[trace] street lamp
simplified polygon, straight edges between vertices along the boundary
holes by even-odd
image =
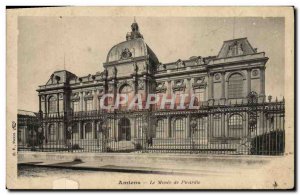
[[[191,128],[193,133],[194,133],[195,128],[196,130],[197,124],[196,120],[191,120],[190,125]]]

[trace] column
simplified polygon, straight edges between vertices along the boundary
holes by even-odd
[[[191,78],[187,78],[187,92],[190,96],[191,92],[191,87],[192,89],[191,82]]]
[[[93,110],[97,110],[97,90],[93,90],[92,92],[93,96]]]
[[[172,82],[170,79],[168,82],[167,80],[168,86],[168,94],[166,95],[171,95],[172,93],[172,83],[170,82]]]
[[[80,110],[83,111],[84,111],[84,103],[83,92],[80,92]]]
[[[85,123],[82,123],[82,138],[85,139],[86,138],[85,135]]]
[[[57,93],[57,113],[59,114],[60,109],[59,106],[59,93]]]
[[[251,69],[247,69],[247,92],[246,96],[248,96],[248,95],[251,91]]]
[[[221,99],[225,99],[225,72],[221,72],[222,89],[221,98]]]
[[[221,136],[224,137],[226,136],[225,131],[225,113],[221,113]]]
[[[63,94],[63,101],[62,99],[63,103],[63,110],[61,111],[67,112],[70,107],[68,106],[69,104],[68,103],[70,102],[67,102],[67,94],[65,91]]]
[[[190,113],[187,117],[186,125],[187,133],[187,137],[190,138],[191,136],[190,122]]]
[[[55,134],[56,132],[55,138],[56,136],[55,142],[57,145],[59,142],[58,143],[59,139],[60,127],[60,123],[59,122],[55,123],[54,129],[55,127],[56,129]]]
[[[92,124],[92,139],[95,139],[95,121],[93,121]]]
[[[100,110],[100,103],[99,96],[100,94],[98,89],[96,95],[96,101],[95,99],[96,103],[96,110]]]
[[[45,106],[44,110],[45,108],[44,113],[47,113],[48,109],[47,108],[47,96],[45,94],[44,99],[44,108]]]
[[[208,76],[209,83],[208,86],[209,84],[208,89],[208,99],[210,100],[214,99],[213,94],[213,73],[209,73]]]
[[[172,137],[172,133],[171,124],[171,118],[169,115],[167,119],[168,121],[167,122],[168,126],[167,130],[168,132],[168,136],[169,138]]]
[[[168,138],[169,136],[169,129],[168,120],[168,116],[167,118],[163,118],[164,131],[163,138]]]
[[[41,112],[41,95],[39,95],[39,112]]]
[[[212,118],[210,113],[207,118],[207,130],[208,128],[207,133],[207,139],[209,143],[211,136],[212,138],[212,129],[213,131],[212,126]]]
[[[79,128],[78,126],[79,132],[78,130],[79,135],[79,139],[82,139],[81,134],[82,136],[82,122],[80,121],[78,122]]]
[[[60,140],[65,141],[66,139],[66,131],[65,130],[67,129],[67,125],[65,123],[61,122],[61,127]]]
[[[265,96],[265,67],[262,67],[260,70],[260,96]]]

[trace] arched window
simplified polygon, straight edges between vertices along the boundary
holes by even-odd
[[[53,124],[50,124],[48,128],[48,131],[49,141],[56,141],[56,133],[55,128]]]
[[[175,131],[183,131],[184,129],[184,123],[183,119],[176,119],[174,124],[175,126]]]
[[[237,73],[235,73],[230,76],[228,80],[228,98],[242,98],[243,96],[243,78],[241,74]]]
[[[57,107],[56,98],[53,96],[51,96],[48,101],[48,109],[49,113],[52,113],[57,111]]]
[[[130,94],[132,91],[132,87],[129,85],[126,84],[124,85],[120,88],[120,93],[123,94]]]
[[[79,138],[79,127],[78,123],[74,123],[76,124],[73,124],[72,129],[72,137],[74,140],[78,140]]]
[[[163,119],[159,119],[157,122],[156,129],[156,138],[160,138],[164,137],[164,120]]]
[[[244,136],[243,125],[243,120],[242,116],[238,114],[233,114],[235,115],[231,115],[228,122],[228,129],[229,137],[238,138],[240,138]]]
[[[85,138],[88,139],[92,139],[92,124],[91,123],[87,123],[85,126]]]
[[[203,136],[204,133],[206,133],[207,127],[207,119],[204,117],[200,117],[202,118],[199,118],[196,120],[197,124],[195,128],[194,134],[195,132],[196,136]]]

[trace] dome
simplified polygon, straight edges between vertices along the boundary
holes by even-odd
[[[122,42],[112,47],[108,53],[106,62],[109,62],[121,60],[132,58],[140,57],[149,55],[150,59],[151,59],[155,62],[158,63],[158,60],[156,56],[150,48],[145,42],[143,39],[144,38],[136,38],[138,39],[133,39]]]
[[[153,63],[157,64],[159,63],[157,58],[153,51],[150,48],[144,41],[143,36],[139,31],[139,27],[134,18],[134,21],[131,26],[132,31],[127,33],[126,36],[126,41],[120,43],[112,47],[108,53],[107,57],[106,62],[110,62],[129,59],[134,58],[148,56]]]

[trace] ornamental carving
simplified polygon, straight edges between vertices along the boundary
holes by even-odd
[[[165,93],[167,89],[166,85],[165,87],[165,82],[159,82],[161,83],[157,83],[156,88],[156,92],[161,93]]]
[[[220,74],[218,73],[216,73],[214,77],[215,77],[215,80],[220,80]]]
[[[200,65],[204,63],[203,58],[200,56],[198,56],[195,60],[196,65]]]
[[[78,91],[77,93],[73,93],[71,96],[71,100],[74,101],[79,101],[80,99]]]
[[[180,59],[176,62],[177,68],[180,68],[185,67],[185,62]]]
[[[132,57],[132,54],[128,48],[126,48],[122,51],[121,56],[120,60],[121,59],[124,60],[122,59],[127,59]]]
[[[121,88],[120,87],[127,84],[128,85],[131,87],[134,85],[133,81],[124,80],[117,83],[117,88]]]
[[[196,78],[194,79],[194,83],[192,85],[194,89],[197,88],[206,88],[207,84],[205,81],[205,77],[199,77],[201,78]]]
[[[166,66],[163,64],[159,63],[157,67],[157,71],[161,71],[166,70]]]
[[[99,94],[103,94],[104,93],[104,89],[102,88],[100,89],[99,90]]]
[[[178,81],[174,81],[173,91],[183,91],[185,88],[186,87],[184,83],[184,80],[176,80]]]
[[[86,100],[93,99],[93,95],[91,91],[87,91],[86,93],[85,91],[85,95],[84,99]]]
[[[257,69],[256,69],[252,71],[252,76],[258,76],[259,73]]]
[[[142,80],[141,79],[138,83],[138,90],[144,90],[144,81]]]

